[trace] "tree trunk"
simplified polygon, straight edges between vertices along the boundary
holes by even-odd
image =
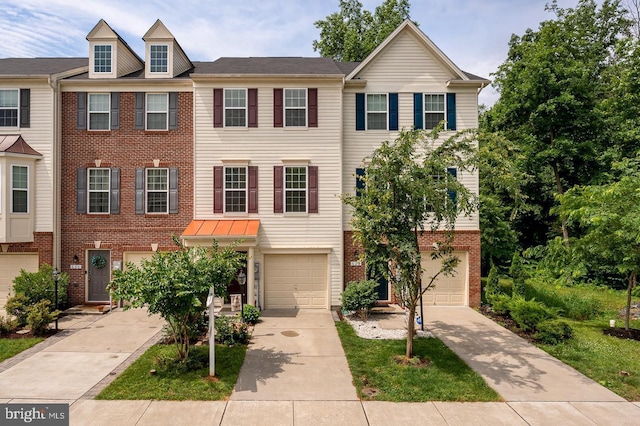
[[[628,278],[628,286],[627,299],[625,319],[625,330],[629,330],[630,326],[631,307],[632,295],[633,288],[635,287],[637,278],[636,272],[631,272]]]
[[[412,303],[409,307],[409,312],[407,326],[406,354],[405,355],[407,359],[413,358],[413,340],[414,336],[415,314],[415,303]]]
[[[563,187],[560,176],[558,166],[555,161],[552,166],[553,167],[554,175],[555,180],[557,189],[559,195],[563,195],[564,193]],[[566,220],[562,219],[561,223],[563,238],[565,245],[569,246],[569,235]]]

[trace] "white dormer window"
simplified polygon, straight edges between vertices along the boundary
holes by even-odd
[[[168,73],[168,45],[152,45],[149,47],[150,71],[152,73]]]
[[[94,69],[93,69],[95,73],[112,73],[112,45],[98,45],[94,45]]]

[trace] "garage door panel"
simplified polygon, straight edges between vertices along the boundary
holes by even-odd
[[[4,254],[0,255],[0,313],[4,313],[4,307],[9,294],[12,290],[13,286],[13,280],[20,275],[20,271],[23,269],[29,272],[37,272],[39,268],[39,256],[35,253],[14,253],[9,254]]]
[[[265,283],[265,307],[270,308],[327,308],[327,256],[315,254],[292,254],[290,255],[265,255],[264,263]]]
[[[454,253],[460,260],[455,275],[449,276],[439,275],[434,282],[434,286],[425,293],[423,297],[423,303],[426,305],[466,305],[467,268],[467,252],[456,252]],[[438,272],[441,267],[441,259],[432,260],[429,253],[423,253],[423,258],[421,263],[424,271],[424,281],[425,285],[430,281],[432,276]]]

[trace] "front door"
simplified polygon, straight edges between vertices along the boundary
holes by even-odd
[[[110,251],[106,250],[88,250],[88,302],[109,302],[109,294],[106,287],[110,281]]]
[[[375,280],[378,284],[376,290],[378,294],[378,301],[389,301],[389,286],[388,281],[385,276],[383,272],[388,267],[386,261],[378,264],[371,264],[367,265],[367,279]]]
[[[227,288],[229,295],[236,294],[242,294],[242,303],[247,304],[247,292],[248,282],[246,258],[243,262],[243,265],[239,271],[237,271],[236,275],[230,283]],[[244,275],[244,281],[245,281],[243,285],[240,284],[238,280],[238,274],[242,271]]]

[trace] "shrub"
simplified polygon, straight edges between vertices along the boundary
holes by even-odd
[[[542,320],[537,326],[537,331],[533,337],[537,340],[543,343],[553,345],[560,343],[570,338],[571,338],[573,331],[570,325],[566,321],[558,319]]]
[[[17,322],[11,318],[0,315],[0,336],[5,336],[11,333],[16,330],[17,326]]]
[[[523,263],[519,252],[515,252],[512,258],[509,274],[513,280],[512,292],[512,296],[516,297],[524,297],[526,289],[525,286],[525,272]]]
[[[511,302],[511,297],[505,294],[499,294],[492,297],[490,301],[491,306],[494,312],[499,315],[509,315]]]
[[[243,306],[242,314],[243,320],[249,324],[254,325],[258,322],[260,315],[260,311],[254,306],[250,304],[247,304]]]
[[[215,331],[215,340],[216,342],[230,346],[236,344],[247,344],[251,336],[250,336],[248,329],[248,324],[244,323],[237,317],[232,317],[222,316],[215,319],[214,323]]]
[[[378,294],[375,289],[379,283],[373,280],[363,280],[359,281],[349,282],[341,297],[342,303],[342,311],[348,311],[355,312],[361,319],[366,320],[371,309],[375,304],[378,298]]]
[[[485,291],[487,300],[491,302],[492,298],[500,293],[499,273],[498,266],[492,265],[488,276]]]
[[[39,336],[44,335],[49,328],[49,324],[57,317],[58,311],[51,312],[50,307],[51,303],[47,300],[43,300],[27,308],[27,325],[35,336]]]
[[[47,264],[43,264],[37,272],[28,272],[21,270],[20,275],[15,278],[13,288],[15,294],[21,293],[25,295],[31,305],[43,300],[50,300],[50,310],[55,310],[55,283],[53,277],[53,268]],[[67,274],[62,273],[59,275],[58,288],[58,299],[59,307],[64,308],[67,303],[67,290],[69,279]]]
[[[542,282],[535,280],[531,282],[527,289],[527,296],[535,299],[550,307],[554,307],[560,309],[566,317],[577,320],[583,320],[592,319],[598,316],[603,310],[601,303],[594,295],[570,293],[564,292]]]
[[[512,298],[510,305],[510,314],[513,319],[523,331],[535,331],[539,323],[545,320],[553,319],[557,316],[556,312],[542,303],[534,300],[526,300],[522,298]]]
[[[29,299],[22,293],[18,293],[8,299],[5,305],[5,309],[8,315],[15,317],[16,322],[17,326],[21,327],[27,324],[27,319],[29,304],[30,306]]]

